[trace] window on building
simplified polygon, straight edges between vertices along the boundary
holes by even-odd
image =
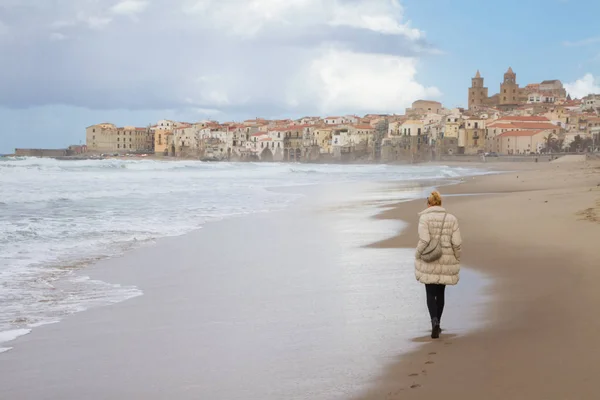
[[[95,135],[93,135],[93,140],[95,140]]]
[[[506,93],[507,91],[505,88],[503,92]]]
[[[95,129],[93,129],[93,133],[95,133]]]
[[[503,100],[506,101],[506,96],[504,96]]]
[[[118,143],[120,140],[120,138],[117,138]]]
[[[117,146],[118,150],[120,148],[120,144],[118,144]]]

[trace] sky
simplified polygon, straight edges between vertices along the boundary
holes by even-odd
[[[0,0],[0,153],[12,153],[16,147],[60,148],[85,141],[85,127],[103,122],[144,127],[164,118],[190,122],[203,120],[236,121],[257,117],[274,118],[376,113],[401,113],[416,99],[439,100],[448,108],[466,105],[470,80],[479,69],[491,94],[498,92],[503,73],[512,66],[521,85],[559,78],[573,97],[582,97],[592,92],[600,93],[600,31],[597,27],[600,4],[597,0],[505,0],[501,2],[471,0],[21,0]]]

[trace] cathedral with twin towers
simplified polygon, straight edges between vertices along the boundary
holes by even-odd
[[[530,84],[524,87],[519,87],[516,74],[510,66],[505,73],[504,78],[500,86],[500,92],[490,96],[488,94],[488,89],[484,83],[484,79],[478,70],[472,81],[468,94],[468,109],[473,110],[479,108],[490,107],[494,107],[504,111],[508,111],[513,110],[525,104],[534,104],[539,103],[548,104],[552,104],[558,101],[567,99],[567,93],[560,80],[546,80],[540,83]]]

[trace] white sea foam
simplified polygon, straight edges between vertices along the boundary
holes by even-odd
[[[200,227],[208,222],[239,215],[277,210],[286,207],[298,198],[298,194],[269,190],[279,187],[361,181],[407,181],[419,179],[451,178],[478,173],[473,169],[430,166],[267,164],[259,163],[206,163],[195,161],[166,162],[150,160],[125,159],[73,161],[29,158],[0,158],[0,335],[59,320],[66,315],[89,308],[125,300],[142,294],[136,287],[123,287],[84,278],[75,273],[94,260],[119,254],[131,247],[162,237],[180,235]]]
[[[0,331],[0,344],[6,343],[14,340],[22,336],[29,334],[31,331],[31,329],[14,329],[16,330]],[[0,347],[0,353],[8,351],[12,349],[12,347],[4,348]]]

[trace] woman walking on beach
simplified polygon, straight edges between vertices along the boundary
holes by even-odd
[[[438,339],[441,332],[440,323],[445,303],[445,291],[446,285],[456,285],[459,280],[461,245],[462,241],[457,218],[453,215],[446,212],[442,205],[442,199],[439,192],[435,191],[427,199],[427,209],[421,212],[418,226],[419,242],[416,249],[415,272],[416,279],[425,285],[427,298],[427,303],[432,325],[431,338]]]

